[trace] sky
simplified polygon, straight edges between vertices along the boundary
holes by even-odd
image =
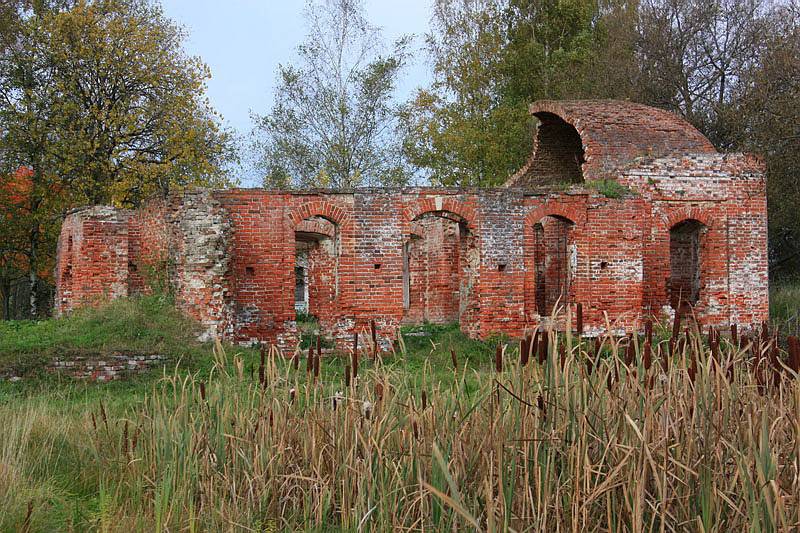
[[[307,32],[303,15],[306,0],[161,0],[166,15],[187,30],[188,36],[185,46],[188,53],[199,56],[210,68],[212,77],[208,84],[208,95],[214,108],[222,114],[226,123],[242,135],[248,135],[252,126],[250,111],[263,114],[271,107],[277,65],[296,59],[295,49]],[[428,67],[421,49],[430,18],[430,0],[365,0],[368,19],[383,30],[383,38],[388,43],[405,34],[415,34],[413,61],[408,67],[398,88],[398,97],[402,98],[411,94],[414,88],[425,84],[429,80]]]

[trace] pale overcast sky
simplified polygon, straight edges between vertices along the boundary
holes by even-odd
[[[209,97],[215,108],[222,113],[227,123],[244,135],[251,130],[250,110],[265,113],[271,105],[276,67],[280,62],[289,62],[295,58],[294,50],[305,34],[304,0],[161,0],[166,14],[189,31],[186,47],[190,54],[200,56],[211,69],[212,77],[209,83]],[[366,0],[369,21],[382,28],[387,44],[403,34],[416,34],[414,45],[419,50],[430,19],[430,0]],[[414,87],[425,83],[428,79],[428,69],[422,53],[416,53],[414,63],[407,69],[399,93],[403,96],[410,94]]]

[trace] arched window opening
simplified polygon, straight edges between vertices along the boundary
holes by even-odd
[[[294,299],[295,312],[298,318],[312,317],[321,320],[332,314],[338,293],[339,231],[335,223],[321,216],[312,216],[300,222],[295,230],[295,261],[294,278],[295,282]]]
[[[671,305],[675,310],[696,305],[700,299],[701,285],[701,241],[706,227],[697,220],[689,219],[677,224],[670,229],[670,274],[668,291]]]
[[[411,222],[411,233],[403,248],[403,294],[404,322],[413,324],[426,322],[440,324],[460,322],[471,307],[474,297],[473,287],[478,268],[479,258],[474,236],[462,217],[446,211],[424,213]]]
[[[535,301],[537,314],[544,317],[553,315],[558,307],[563,307],[570,302],[570,289],[572,270],[571,262],[572,238],[572,229],[574,224],[566,218],[555,216],[547,216],[542,218],[540,222],[534,225],[534,248]]]

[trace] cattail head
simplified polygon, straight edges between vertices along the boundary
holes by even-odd
[[[577,335],[580,337],[583,333],[583,308],[582,303],[577,303],[576,308],[576,325]]]
[[[201,381],[199,385],[201,400],[205,402],[206,400],[206,391],[205,382]]]
[[[635,357],[635,348],[634,337],[633,333],[629,333],[627,337],[627,342],[625,354],[625,363],[628,367],[633,364]]]
[[[373,356],[377,357],[378,346],[377,337],[377,330],[375,320],[371,318],[370,322],[371,340],[372,340]]]
[[[545,416],[546,418],[547,412],[546,405],[544,400],[542,396],[538,394],[537,399],[537,408],[542,412],[543,416]]]
[[[549,337],[548,332],[542,331],[539,337],[538,350],[538,358],[539,364],[543,364],[547,360],[549,348]]]
[[[426,410],[427,406],[427,394],[425,390],[424,389],[421,393],[422,411]]]
[[[527,365],[529,358],[530,348],[530,344],[531,340],[529,335],[526,334],[520,342],[520,363],[523,367]]]
[[[788,365],[790,369],[796,373],[800,373],[800,339],[795,336],[788,337],[789,355]]]
[[[502,346],[499,342],[496,347],[495,360],[495,368],[496,372],[501,373],[503,369],[502,352]]]
[[[259,384],[263,387],[265,386],[266,378],[265,372],[266,368],[266,347],[263,343],[260,347],[260,360],[258,373],[259,377]]]
[[[375,395],[378,401],[380,401],[383,399],[384,391],[384,385],[381,381],[377,381],[375,384]]]
[[[675,312],[673,323],[672,334],[672,338],[676,338],[680,335],[681,318],[682,320],[681,313],[681,306],[679,305]]]
[[[450,352],[452,364],[455,371],[458,369],[458,363],[456,354],[455,350],[451,348]]]
[[[346,365],[344,369],[344,374],[345,386],[349,388],[351,383],[351,369],[350,365]]]

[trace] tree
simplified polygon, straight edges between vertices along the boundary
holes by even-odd
[[[404,148],[411,162],[425,172],[432,183],[447,186],[493,185],[501,182],[521,164],[530,149],[530,124],[525,105],[502,99],[504,53],[508,44],[503,21],[506,5],[498,0],[437,0],[434,4],[432,31],[426,38],[427,50],[433,65],[433,81],[430,87],[419,90],[403,111],[403,122],[407,133]]]
[[[706,134],[719,148],[729,149],[734,147],[730,129],[736,127],[722,119],[730,116],[723,112],[737,92],[737,86],[743,74],[758,63],[762,54],[764,37],[771,33],[768,22],[771,3],[764,0],[644,0],[639,9],[635,61],[641,66],[636,86],[640,88],[636,99],[680,114]]]
[[[75,205],[106,203],[134,206],[150,195],[194,184],[218,186],[227,183],[223,170],[233,155],[230,135],[220,127],[219,120],[204,95],[208,69],[196,58],[188,57],[181,48],[185,33],[164,17],[159,7],[151,2],[131,0],[80,0],[73,2],[33,2],[35,8],[18,10],[15,30],[0,52],[0,159],[5,180],[21,167],[32,169],[26,201],[9,206],[19,212],[20,230],[25,234],[27,265],[31,290],[30,315],[40,313],[36,295],[38,272],[52,261],[55,230],[64,212]]]
[[[800,218],[796,215],[800,204],[800,181],[797,176],[800,165],[800,3],[795,1],[777,8],[768,16],[770,32],[762,35],[763,50],[759,61],[741,74],[732,105],[726,111],[725,122],[739,126],[733,132],[734,142],[740,148],[762,154],[767,164],[771,260],[773,274],[781,276],[796,276],[800,268]]]
[[[397,110],[392,98],[396,83],[407,57],[408,38],[401,38],[384,55],[379,31],[366,20],[362,0],[316,0],[308,3],[306,12],[310,31],[297,51],[299,58],[298,65],[280,65],[274,103],[268,115],[255,116],[254,145],[257,168],[265,174],[264,182],[267,187],[312,186],[349,188],[360,185],[403,183],[407,179],[397,136]]]
[[[524,163],[531,150],[534,122],[528,115],[528,104],[539,98],[585,97],[592,95],[590,69],[601,35],[598,29],[599,7],[593,0],[435,0],[432,32],[427,37],[427,50],[433,61],[434,81],[430,87],[419,91],[406,107],[403,115],[408,135],[404,146],[411,162],[426,170],[432,182],[443,185],[484,186],[501,184]]]

